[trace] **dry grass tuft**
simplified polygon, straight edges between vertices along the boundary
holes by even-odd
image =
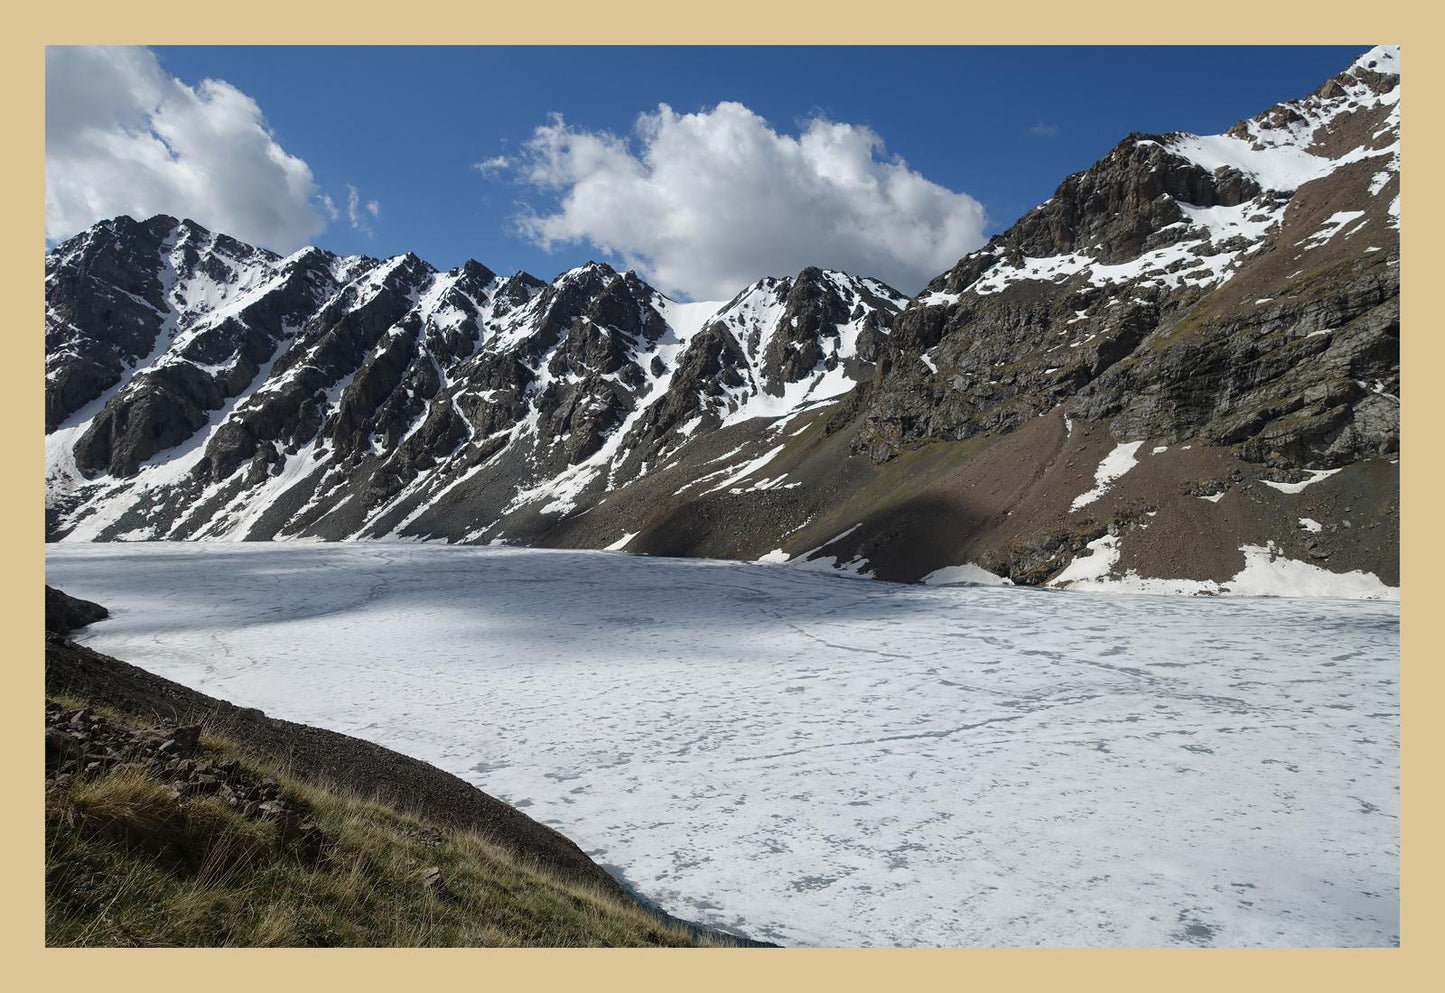
[[[200,746],[218,757],[235,757],[259,776],[277,779],[286,798],[307,808],[327,839],[321,858],[304,856],[293,839],[271,822],[246,818],[214,797],[180,797],[138,768],[124,765],[49,791],[46,804],[47,943],[68,946],[684,946],[705,944],[682,928],[665,925],[639,906],[564,880],[473,833],[440,828],[374,800],[321,783],[301,781],[251,757],[214,732],[205,733]]]

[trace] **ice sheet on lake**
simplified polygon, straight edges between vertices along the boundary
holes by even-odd
[[[234,702],[376,741],[447,768],[558,828],[673,914],[788,945],[1378,945],[1398,942],[1398,605],[1380,602],[1180,598],[858,582],[774,567],[577,552],[425,545],[304,545],[112,544],[49,546],[47,582],[109,606],[115,615],[83,636],[94,647]]]

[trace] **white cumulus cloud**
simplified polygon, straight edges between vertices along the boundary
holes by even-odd
[[[631,137],[571,128],[559,114],[535,130],[522,155],[511,163],[518,180],[557,197],[554,209],[524,212],[516,222],[523,234],[542,248],[585,242],[617,256],[667,293],[683,292],[696,299],[727,297],[758,277],[793,273],[811,264],[875,276],[911,293],[984,242],[986,215],[978,200],[928,180],[900,158],[888,156],[880,136],[867,127],[818,119],[807,121],[797,136],[779,132],[741,103],[724,102],[702,113],[679,114],[666,104],[639,116]],[[493,160],[478,165],[486,173],[504,164]]]
[[[159,213],[185,217],[248,242],[285,252],[302,247],[338,214],[333,201],[319,194],[307,163],[280,148],[255,100],[227,82],[207,78],[193,87],[165,73],[152,52],[142,47],[48,47],[46,55],[46,235],[51,241],[66,238],[104,218],[126,213],[141,219]]]

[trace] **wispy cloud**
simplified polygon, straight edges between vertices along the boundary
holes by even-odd
[[[1060,131],[1059,125],[1052,123],[1046,123],[1041,120],[1037,120],[1029,129],[1029,133],[1035,136],[1052,138],[1058,135]]]
[[[504,155],[499,155],[474,163],[471,167],[489,177],[509,168],[512,164],[512,160]]]
[[[347,216],[352,228],[361,232],[368,236],[372,235],[373,231],[367,218],[363,215],[363,211],[372,218],[380,217],[380,203],[374,199],[363,202],[358,190],[354,185],[348,184]]]

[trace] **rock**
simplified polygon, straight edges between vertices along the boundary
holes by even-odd
[[[65,634],[84,626],[109,617],[108,609],[98,604],[70,596],[59,590],[47,585],[45,589],[45,630]]]
[[[1211,478],[1186,481],[1181,483],[1179,489],[1182,494],[1189,496],[1201,497],[1212,496],[1225,492],[1228,488],[1228,484],[1223,480]]]
[[[46,766],[47,790],[62,789],[70,780],[69,769],[89,777],[99,775],[125,760],[142,760],[134,766],[165,782],[166,796],[177,803],[187,797],[213,795],[243,817],[273,821],[288,844],[294,844],[299,858],[306,864],[313,864],[324,855],[328,839],[303,806],[285,799],[276,780],[256,778],[236,758],[213,764],[202,755],[183,759],[175,756],[179,748],[199,748],[200,726],[192,725],[161,731],[123,727],[85,711],[71,712],[48,704],[46,711]]]
[[[172,733],[172,739],[176,745],[176,749],[182,754],[189,754],[195,750],[198,744],[201,733],[201,728],[198,724],[189,726],[177,727]]]
[[[59,769],[63,765],[76,759],[81,753],[79,742],[73,736],[54,728],[48,728],[45,735],[45,758],[47,770]]]
[[[427,848],[439,848],[445,843],[445,836],[435,828],[428,826],[423,826],[418,828],[410,829],[407,833],[408,837]]]
[[[446,902],[454,902],[457,898],[445,885],[440,868],[436,866],[428,866],[419,871],[422,888],[435,897]]]
[[[319,825],[312,821],[305,821],[299,825],[294,842],[297,856],[304,865],[313,866],[319,863],[324,857],[329,847],[329,842]]]
[[[1074,419],[1109,420],[1118,438],[1167,437],[1237,447],[1242,458],[1331,468],[1398,450],[1398,271],[1388,263],[1389,249],[1363,258],[1355,248],[1300,256],[1284,271],[1277,251],[1308,237],[1321,220],[1295,210],[1301,197],[1268,192],[1233,168],[1209,172],[1168,151],[1170,136],[1133,134],[1087,171],[1066,178],[1050,199],[934,281],[896,319],[882,378],[852,450],[878,462],[926,439],[961,439],[1007,431],[1065,401]],[[1199,253],[1242,252],[1232,286],[1243,286],[1255,271],[1261,288],[1305,276],[1261,312],[1254,293],[1224,305],[1229,294],[1157,280],[1147,270],[1106,286],[1096,285],[1091,268],[1135,261],[1142,253],[1208,234],[1188,222],[1179,204],[1220,206],[1254,205],[1262,218],[1275,214],[1311,227],[1249,241],[1212,239]],[[1081,272],[1049,278],[1007,271],[1029,259],[1053,259],[1067,255],[1094,261]],[[1373,143],[1381,115],[1363,114],[1351,119],[1340,147]],[[926,351],[956,373],[947,386],[908,357]],[[1343,173],[1317,186],[1314,197],[1354,196]],[[1264,115],[1239,127],[1283,127]],[[957,297],[956,303],[923,304],[938,293]],[[982,276],[995,277],[986,292],[975,288]],[[1359,382],[1378,383],[1381,393],[1366,393]],[[1286,106],[1277,120],[1299,116]]]
[[[286,805],[278,800],[271,799],[260,802],[256,809],[257,815],[264,819],[279,820],[284,818],[288,815],[289,811]]]

